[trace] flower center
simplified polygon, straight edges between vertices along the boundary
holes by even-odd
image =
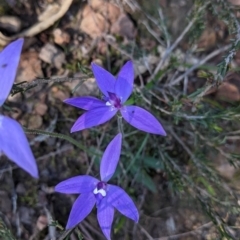
[[[96,195],[100,194],[103,198],[104,197],[106,196],[106,192],[107,184],[104,182],[100,182],[96,185],[98,186],[94,189],[93,193]]]
[[[93,192],[95,196],[97,203],[96,202],[97,206],[98,206],[103,198],[106,197],[107,193],[107,183],[103,182],[99,182]]]
[[[108,92],[109,97],[106,97],[106,104],[107,106],[111,106],[115,109],[120,109],[122,108],[121,99],[114,93]]]

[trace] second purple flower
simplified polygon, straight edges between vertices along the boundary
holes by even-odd
[[[57,192],[69,194],[81,194],[74,203],[70,214],[66,228],[67,229],[74,227],[82,221],[92,210],[96,203],[97,208],[97,216],[98,222],[106,238],[110,240],[111,228],[114,216],[114,209],[116,209],[122,214],[138,223],[139,216],[138,211],[132,200],[124,190],[117,186],[109,184],[108,182],[115,172],[120,156],[122,139],[122,135],[119,133],[108,145],[102,157],[100,168],[100,173],[101,181],[95,178],[87,175],[77,176],[66,180],[60,183],[55,187],[55,191]]]

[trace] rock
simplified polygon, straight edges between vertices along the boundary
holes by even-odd
[[[230,180],[233,179],[234,175],[236,172],[236,168],[226,161],[226,162],[219,164],[216,166],[216,170],[218,171],[220,175],[226,179]],[[219,158],[221,158],[220,156]]]
[[[32,219],[35,212],[33,208],[22,206],[20,206],[18,210],[19,210],[19,217],[22,223],[24,223],[30,225],[32,224]]]
[[[69,94],[68,92],[64,92],[57,87],[55,85],[53,88],[52,86],[51,92],[54,98],[59,100],[62,101],[68,98],[69,98]]]
[[[70,35],[66,32],[62,30],[59,28],[55,29],[54,28],[53,34],[54,38],[54,42],[57,44],[61,45],[64,44],[69,43],[71,38],[70,39]]]
[[[135,73],[137,77],[138,76],[141,75],[146,72],[149,71],[151,72],[156,64],[159,62],[159,57],[157,57],[154,55],[149,55],[142,58],[141,58],[136,61],[134,61],[134,65],[136,69]],[[144,64],[147,62],[149,64]]]
[[[14,16],[0,16],[0,28],[4,29],[10,33],[18,33],[21,29],[22,25],[21,21],[18,17]]]
[[[77,81],[67,82],[63,84],[67,86],[68,86],[72,92],[73,91],[74,91],[73,95],[76,96],[83,96],[92,95],[97,96],[99,92],[98,87],[94,78],[89,78],[85,80],[82,80],[82,84],[81,81]],[[73,77],[79,76],[79,74],[77,74]],[[79,78],[81,78],[80,76]]]
[[[17,119],[21,116],[22,112],[22,110],[16,107],[12,107],[11,110],[12,108],[10,115],[13,119]],[[19,99],[18,100],[19,102]]]
[[[0,208],[2,212],[3,210],[3,213],[7,213],[11,212],[12,204],[11,198],[10,198],[8,193],[5,191],[0,189]]]
[[[35,115],[30,115],[29,119],[28,120],[28,128],[33,129],[37,129],[41,127],[43,122],[42,117],[38,115],[37,115],[33,114]]]
[[[22,195],[26,194],[26,189],[23,183],[18,183],[16,187],[16,193],[18,194],[22,194]]]
[[[240,0],[228,0],[231,4],[236,5],[240,5]]]
[[[41,49],[39,54],[39,58],[43,61],[47,63],[51,64],[57,68],[59,69],[61,68],[63,63],[65,63],[65,54],[59,49],[55,46],[50,43],[46,43]]]
[[[111,33],[113,34],[117,34],[121,36],[127,38],[125,39],[133,40],[136,36],[137,32],[135,27],[133,23],[129,17],[125,14],[121,14],[117,21],[112,25],[111,29]]]
[[[206,28],[203,32],[199,40],[198,41],[198,48],[205,50],[211,49],[214,45],[215,46],[217,39],[216,32],[211,28]]]
[[[34,109],[37,114],[41,116],[45,115],[48,109],[48,106],[44,103],[39,102],[35,104]]]
[[[235,102],[240,101],[240,95],[238,87],[236,85],[229,82],[223,82],[219,88],[218,89],[215,96],[217,100],[219,100],[229,102]]]
[[[37,78],[38,77],[43,77],[43,71],[42,73],[41,62],[39,58],[38,57],[38,53],[35,51],[31,51],[26,52],[21,55],[21,59],[19,65],[19,67],[17,75],[16,82],[21,82],[25,81],[29,82]]]
[[[18,2],[16,0],[6,0],[7,4],[10,4],[8,5],[12,7]]]
[[[103,0],[92,0],[89,5],[85,6],[82,12],[82,20],[80,26],[80,30],[88,34],[91,38],[96,38],[100,36],[105,32],[109,32],[110,30],[110,23],[111,25],[115,22],[116,22],[120,14],[120,9],[115,5],[111,3],[109,3]]]
[[[215,100],[229,102],[236,102],[240,101],[240,77],[238,73],[233,72],[229,72],[225,77],[220,86],[216,87],[217,86],[212,87],[205,95],[214,94],[214,96]]]
[[[36,225],[38,230],[41,231],[45,228],[47,227],[48,223],[47,217],[44,215],[40,215],[37,220],[37,221]]]
[[[102,35],[102,33],[106,32],[109,27],[109,24],[101,14],[96,12],[93,10],[87,5],[84,9],[84,13],[83,14],[84,16],[81,22],[80,26],[80,30],[84,32],[93,38],[96,38]]]
[[[118,18],[120,14],[120,8],[117,6],[104,0],[91,0],[90,2],[90,6],[93,10],[98,12],[102,14],[106,19],[110,21],[110,23],[114,23]]]

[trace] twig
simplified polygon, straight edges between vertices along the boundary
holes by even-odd
[[[223,52],[224,52],[229,49],[231,45],[228,45],[224,47],[216,50],[211,53],[208,55],[203,59],[196,64],[194,65],[190,68],[183,74],[181,75],[176,79],[168,84],[167,86],[172,86],[177,84],[183,79],[196,69],[200,66],[207,62],[209,60]]]
[[[127,54],[129,53],[119,47],[118,45],[113,42],[111,36],[107,35],[108,36],[104,35],[103,36],[104,40],[111,46],[117,50],[122,54],[126,56],[130,59],[133,60],[133,56],[129,54]]]
[[[199,8],[196,14],[196,15],[189,23],[178,38],[175,41],[171,46],[172,47],[167,48],[165,53],[163,57],[157,66],[152,76],[151,75],[151,79],[154,79],[158,73],[160,69],[161,69],[163,64],[167,59],[171,53],[177,46],[182,40],[183,38],[186,34],[192,27],[195,22],[196,22],[198,14],[204,9],[205,9],[209,2],[206,3],[206,4]]]
[[[118,51],[123,55],[127,56],[129,60],[130,59],[134,61],[134,60],[133,52],[131,56],[128,52],[127,52],[119,47],[118,46],[117,44],[116,44],[111,40],[112,38],[108,36],[104,35],[103,36],[104,40],[112,47]],[[144,82],[142,76],[139,71],[137,66],[136,65],[136,69],[135,69],[140,79],[141,85],[141,86],[145,85],[142,83]]]
[[[141,211],[143,204],[144,204],[147,192],[147,189],[145,188],[144,187],[142,195],[138,198],[140,198],[140,201],[137,207],[138,207],[139,213],[140,211],[139,217],[140,219],[143,211]],[[136,235],[137,228],[139,224],[137,223],[135,224],[134,224],[132,232],[133,237],[134,235],[134,240],[138,237],[135,237]],[[141,226],[140,227],[141,229]]]
[[[83,221],[82,224],[83,225],[91,231],[97,235],[99,235],[97,236],[101,238],[104,239],[103,235],[90,224],[86,221]]]
[[[85,227],[85,226],[82,225],[84,224],[80,224],[79,227],[81,230],[87,237],[86,239],[90,240],[94,240],[94,239],[90,234]]]
[[[66,77],[62,78],[49,78],[51,79],[39,78],[34,80],[28,83],[24,83],[16,85],[19,86],[25,89],[27,89],[34,86],[42,84],[47,84],[51,82],[71,82],[77,80],[85,80],[85,78],[87,79],[88,77],[80,77],[82,78],[76,77],[72,77],[74,78],[69,77]]]
[[[172,128],[168,128],[168,130],[177,141],[188,154],[189,156],[198,168],[199,167],[200,167],[199,161],[198,160],[191,151],[188,147],[178,136]]]
[[[171,47],[170,46],[170,41],[169,34],[167,30],[166,26],[164,22],[165,22],[164,16],[161,8],[159,8],[158,11],[159,16],[162,22],[162,23],[161,27],[165,36],[166,41],[167,45],[167,48]]]
[[[155,238],[152,240],[165,240],[178,239],[182,237],[185,237],[189,235],[194,235],[200,231],[202,229],[208,227],[210,227],[214,224],[211,222],[207,222],[209,223],[204,224],[198,228],[194,230],[187,232],[174,235],[163,237],[159,238]]]
[[[142,21],[141,23],[143,24],[148,31],[160,44],[164,46],[164,42],[159,38],[155,32],[154,32],[146,21]]]
[[[86,172],[86,175],[90,174],[92,170],[92,168],[96,157],[95,154],[92,158],[90,163]],[[105,136],[105,131],[102,132],[104,133],[102,133],[100,138],[98,142],[97,140],[97,150],[101,149],[100,148],[100,146]]]
[[[154,240],[150,234],[139,224],[138,225],[139,229],[140,227],[141,232],[143,232],[147,238],[149,240]]]
[[[73,0],[63,0],[60,8],[56,13],[56,14],[48,18],[44,19],[44,21],[36,23],[28,29],[23,31],[23,32],[17,34],[10,37],[8,37],[4,35],[0,32],[0,45],[4,46],[8,44],[9,42],[18,38],[25,37],[30,37],[34,36],[50,27],[51,26],[63,16],[67,11],[72,3]]]
[[[44,210],[47,216],[48,227],[50,238],[52,240],[56,240],[56,227],[52,225],[51,226],[52,220],[52,216],[49,210],[45,207],[44,206]]]
[[[57,239],[60,240],[65,240],[67,236],[69,236],[70,233],[73,232],[74,229],[67,229],[69,230],[65,230],[63,234]]]
[[[50,159],[48,158],[53,157],[55,156],[71,149],[73,149],[72,145],[68,145],[62,148],[59,148],[57,151],[53,152],[51,152],[36,159],[37,163],[38,162],[45,159]],[[20,167],[16,165],[15,166],[6,168],[7,169],[0,170],[0,175],[11,170],[17,169]]]

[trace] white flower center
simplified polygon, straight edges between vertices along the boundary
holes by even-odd
[[[101,189],[95,188],[93,192],[94,194],[98,194],[99,192],[104,198],[106,195],[106,191],[103,189]]]

